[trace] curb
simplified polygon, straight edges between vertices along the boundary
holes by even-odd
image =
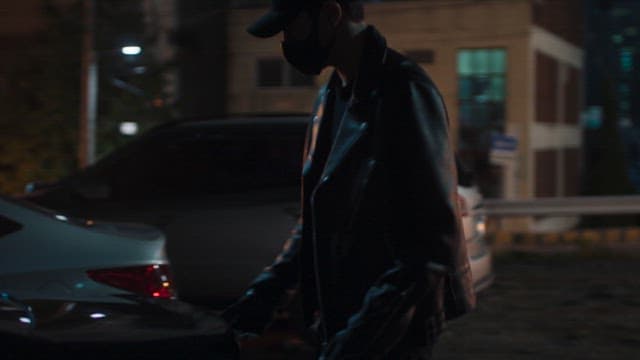
[[[578,229],[565,231],[554,233],[538,233],[495,231],[487,234],[487,239],[490,244],[499,248],[507,248],[515,246],[529,246],[542,247],[565,246],[590,247],[605,247],[621,245],[640,245],[640,227],[626,227],[624,228],[614,228]]]

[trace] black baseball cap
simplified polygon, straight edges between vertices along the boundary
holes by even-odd
[[[272,0],[270,10],[247,28],[247,31],[251,34],[258,37],[265,38],[273,36],[280,32],[303,10],[311,8],[322,3],[327,0]],[[352,2],[354,0],[336,0],[337,2],[342,3]]]

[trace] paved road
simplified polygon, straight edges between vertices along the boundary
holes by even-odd
[[[492,287],[479,297],[479,306],[476,312],[450,324],[436,350],[437,358],[443,360],[466,359],[524,359],[564,359],[640,359],[640,252],[624,252],[596,251],[591,252],[537,255],[529,254],[509,254],[498,256],[496,263],[497,280]]]
[[[475,312],[449,324],[435,350],[436,360],[493,360],[616,359],[640,359],[640,251],[613,252],[609,251],[582,251],[556,254],[504,253],[496,256],[496,279],[493,286],[479,296],[479,306]],[[305,351],[303,343],[284,332],[270,331],[264,339],[254,342],[244,353],[243,359],[310,359],[309,351]]]

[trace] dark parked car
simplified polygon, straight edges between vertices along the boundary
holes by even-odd
[[[224,303],[240,295],[250,280],[274,259],[298,217],[299,177],[306,122],[304,117],[272,117],[223,120],[179,122],[158,127],[142,135],[85,170],[28,194],[24,199],[68,215],[88,219],[149,224],[159,227],[167,237],[166,247],[180,298],[194,302],[205,301],[209,304],[214,300]]]
[[[180,298],[191,302],[226,303],[240,295],[250,280],[275,258],[297,219],[299,210],[299,187],[303,147],[308,121],[304,116],[265,117],[181,122],[164,125],[142,135],[85,170],[46,187],[29,186],[31,191],[25,199],[73,216],[104,220],[147,223],[159,227],[167,235],[167,249],[174,273]],[[479,278],[486,278],[490,270],[490,253],[479,233],[473,231],[468,240],[475,245],[471,261],[481,265]]]
[[[142,299],[125,303],[110,303],[56,299],[14,299],[7,293],[0,293],[0,359],[63,359],[67,360],[138,359],[158,360],[167,359],[237,359],[238,349],[226,324],[216,316],[192,305],[174,300],[156,300]]]

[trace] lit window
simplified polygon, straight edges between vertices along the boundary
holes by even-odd
[[[620,50],[620,66],[622,71],[626,73],[631,72],[633,69],[633,50],[630,48],[624,48]]]
[[[624,37],[622,35],[618,34],[614,34],[613,36],[612,34],[612,40],[614,43],[619,44],[623,42],[624,41]]]
[[[466,126],[483,128],[488,126],[494,128],[501,128],[505,122],[503,117],[505,100],[506,51],[502,49],[480,49],[476,50],[461,50],[458,54],[458,94],[460,109],[460,126]]]
[[[458,87],[458,105],[459,133],[458,152],[462,161],[469,165],[476,174],[482,191],[488,196],[500,196],[501,190],[499,171],[492,167],[489,160],[491,134],[504,132],[505,115],[507,55],[505,49],[463,49],[458,52],[457,59]]]

